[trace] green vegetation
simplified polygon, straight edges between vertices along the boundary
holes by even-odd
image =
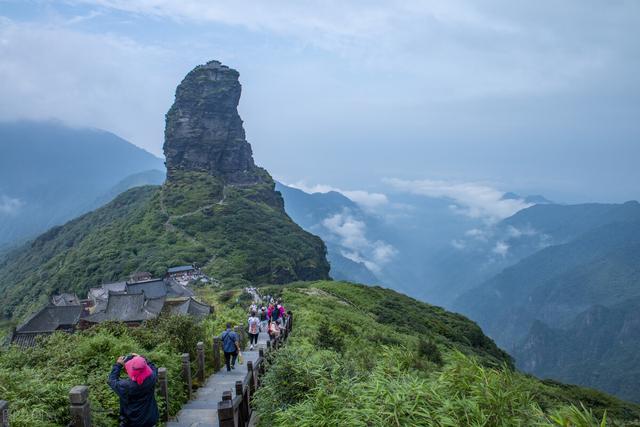
[[[196,342],[204,341],[207,348],[211,348],[213,337],[220,334],[226,323],[240,324],[245,322],[245,310],[237,303],[239,291],[227,291],[231,294],[227,304],[217,304],[220,293],[209,289],[201,291],[201,297],[209,303],[216,303],[216,313],[200,322],[195,322],[193,318],[185,316],[164,317],[144,323],[140,328],[128,328],[123,324],[115,322],[106,323],[85,331],[71,335],[61,332],[42,339],[37,347],[25,349],[14,347],[0,351],[0,397],[11,403],[11,425],[16,427],[47,426],[65,426],[69,423],[68,396],[69,389],[76,385],[89,385],[93,420],[96,426],[117,426],[118,403],[117,396],[111,391],[106,382],[111,367],[118,356],[135,351],[146,356],[158,367],[165,366],[169,372],[170,413],[175,415],[187,399],[181,376],[181,354],[188,351],[195,361]],[[207,352],[207,375],[212,374],[213,361],[211,352]],[[194,373],[194,385],[198,385]]]
[[[125,278],[134,271],[147,271],[161,277],[169,266],[195,263],[203,267],[204,271],[228,287],[257,283],[282,283],[290,281],[326,278],[329,270],[323,241],[299,228],[282,210],[282,201],[269,185],[229,186],[224,190],[216,179],[205,173],[185,172],[174,176],[164,187],[138,187],[124,193],[106,206],[45,233],[30,243],[9,254],[0,263],[0,319],[21,318],[39,308],[56,292],[76,292],[82,297],[90,287]]]
[[[118,399],[105,382],[111,367],[118,356],[132,352],[143,354],[158,366],[164,366],[168,368],[170,392],[173,398],[170,402],[170,411],[175,414],[186,398],[180,378],[180,356],[182,349],[174,342],[181,337],[165,333],[170,329],[171,318],[161,324],[132,330],[121,324],[107,324],[78,334],[57,333],[42,341],[38,346],[28,349],[12,348],[0,353],[0,395],[11,402],[11,426],[63,426],[69,423],[68,393],[72,386],[83,384],[89,386],[93,421],[98,426],[116,425],[118,410]],[[193,325],[183,325],[179,333],[189,333]]]
[[[598,426],[606,418],[607,425],[623,425],[640,421],[640,407],[588,389],[543,382],[512,370],[512,360],[467,319],[385,289],[337,282],[313,282],[263,290],[280,294],[294,314],[294,332],[287,345],[274,359],[255,400],[263,425],[300,426],[394,426],[420,425],[449,426]]]

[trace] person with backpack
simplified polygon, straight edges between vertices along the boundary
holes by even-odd
[[[220,337],[223,345],[223,349],[226,367],[228,372],[232,370],[230,369],[235,369],[235,364],[237,360],[240,349],[239,337],[232,329],[231,323],[226,323],[226,330],[222,333]]]
[[[248,319],[248,332],[250,340],[250,350],[254,350],[254,342],[256,346],[258,343],[258,338],[260,330],[260,318],[256,317],[256,313],[257,312],[253,311]]]
[[[119,397],[120,406],[119,427],[152,427],[157,424],[159,417],[158,407],[155,398],[155,388],[157,380],[157,368],[150,361],[135,353],[124,356],[120,356],[113,366],[108,378],[108,384]],[[125,379],[119,379],[123,367],[129,377]]]
[[[285,309],[280,300],[279,300],[275,308],[278,312],[278,318],[277,320],[280,325],[280,326],[284,326]]]
[[[277,322],[272,320],[269,324],[269,328],[268,332],[272,343],[280,336],[280,328]]]
[[[265,308],[263,305],[260,311],[260,329],[262,332],[266,332],[267,330],[268,319],[266,306]]]
[[[279,309],[272,303],[269,307],[269,311],[268,313],[270,321],[274,322],[278,322],[281,313]]]

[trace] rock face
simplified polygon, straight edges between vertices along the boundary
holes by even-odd
[[[174,103],[166,116],[166,121],[164,151],[169,180],[178,170],[203,171],[223,180],[225,184],[247,184],[258,183],[264,180],[266,172],[254,164],[251,147],[246,140],[242,120],[239,115],[237,109],[241,93],[241,86],[238,80],[240,73],[216,61],[212,61],[191,70],[177,88]]]

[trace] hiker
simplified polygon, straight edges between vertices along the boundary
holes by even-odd
[[[274,304],[270,302],[269,306],[268,313],[269,320],[273,322],[277,322],[280,317],[280,310],[276,308]]]
[[[260,331],[262,332],[266,332],[267,330],[268,322],[267,309],[263,305],[260,311]]]
[[[285,310],[283,305],[282,304],[281,300],[279,300],[277,305],[276,306],[276,311],[277,309],[279,315],[278,317],[278,321],[280,324],[280,326],[284,326],[284,324],[285,318],[284,320],[285,314]]]
[[[260,323],[260,319],[256,316],[256,312],[252,311],[251,315],[248,319],[248,332],[250,340],[250,350],[254,350],[254,342],[256,346],[258,343],[258,338],[260,330],[259,331]]]
[[[157,380],[157,368],[149,360],[135,353],[124,356],[120,356],[113,366],[108,378],[108,384],[119,397],[120,404],[119,427],[154,427],[158,421],[159,415],[157,403],[155,399],[155,387]],[[120,380],[120,375],[123,367],[130,378]]]
[[[269,332],[270,339],[272,342],[279,338],[280,334],[280,328],[277,322],[272,320],[269,324],[269,329],[268,334]]]
[[[231,371],[231,369],[235,369],[235,365],[240,349],[239,337],[232,329],[231,323],[226,323],[226,330],[221,334],[221,338],[223,345],[223,349],[227,371]]]

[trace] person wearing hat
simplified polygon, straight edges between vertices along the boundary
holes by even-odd
[[[157,380],[157,368],[145,358],[137,354],[133,353],[126,356],[120,356],[113,366],[108,379],[108,384],[120,398],[120,427],[153,427],[158,423],[159,413],[157,403],[155,399],[155,387]],[[120,375],[123,367],[127,374],[128,378],[120,379]]]

